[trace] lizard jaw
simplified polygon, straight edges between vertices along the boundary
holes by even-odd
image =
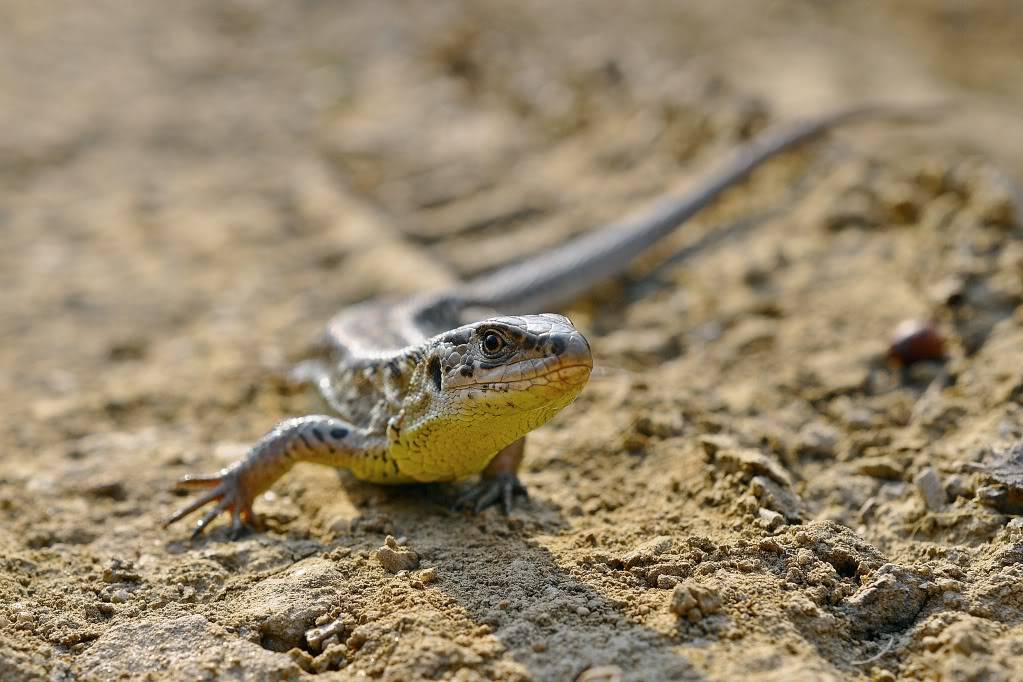
[[[504,379],[497,381],[480,381],[452,389],[461,392],[492,391],[498,393],[527,391],[535,387],[544,387],[568,391],[581,386],[587,382],[592,370],[592,362],[586,363],[566,364],[537,372],[532,368],[511,368]]]

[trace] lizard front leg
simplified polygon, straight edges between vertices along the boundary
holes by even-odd
[[[454,505],[456,509],[472,507],[477,513],[496,503],[500,502],[505,513],[510,515],[516,494],[528,498],[527,490],[519,479],[517,474],[524,456],[525,438],[520,438],[500,451],[482,472],[480,481],[458,498]]]
[[[211,476],[186,476],[177,483],[180,488],[206,489],[208,490],[164,521],[163,527],[212,502],[216,503],[196,524],[193,537],[200,535],[206,526],[221,512],[230,512],[232,519],[232,533],[237,534],[244,526],[253,527],[256,521],[252,508],[254,498],[265,491],[297,462],[310,462],[339,467],[348,467],[357,459],[378,453],[386,447],[384,439],[334,417],[315,415],[283,421],[253,446],[245,458]]]

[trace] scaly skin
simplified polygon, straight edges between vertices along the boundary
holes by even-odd
[[[311,416],[285,421],[258,442],[244,460],[213,476],[182,478],[181,486],[209,489],[167,520],[164,526],[211,502],[218,503],[196,524],[197,535],[221,512],[231,513],[233,531],[255,523],[251,502],[300,460],[350,469],[357,478],[380,484],[454,481],[482,472],[496,455],[522,439],[528,432],[546,423],[578,396],[592,372],[592,357],[588,342],[566,317],[552,314],[492,318],[456,329],[390,355],[359,363],[359,373],[383,384],[379,406],[393,416],[373,428],[358,428],[335,417]],[[512,480],[500,491],[508,505],[517,481]],[[401,400],[392,402],[401,388]]]
[[[213,476],[183,478],[180,485],[207,491],[167,520],[168,524],[210,503],[216,503],[196,525],[196,535],[221,512],[231,513],[233,531],[255,523],[251,501],[300,460],[350,469],[359,478],[378,483],[452,481],[482,472],[483,480],[458,501],[479,509],[500,500],[508,512],[515,494],[526,494],[515,473],[522,459],[524,435],[548,421],[577,397],[588,379],[592,363],[588,343],[566,318],[553,314],[495,317],[465,325],[464,318],[477,309],[530,312],[557,307],[600,281],[620,273],[636,257],[766,161],[838,125],[868,119],[919,120],[934,112],[877,106],[841,110],[757,138],[681,197],[660,201],[635,220],[605,226],[531,259],[438,292],[429,292],[398,303],[372,301],[344,310],[328,324],[327,343],[333,353],[328,361],[304,363],[295,375],[316,385],[328,404],[342,417],[312,416],[284,421],[255,445],[245,459]],[[490,349],[489,334],[499,338]]]

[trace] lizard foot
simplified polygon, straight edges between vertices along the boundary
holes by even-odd
[[[223,512],[229,512],[232,518],[231,531],[231,538],[236,539],[246,530],[258,530],[258,521],[252,509],[253,496],[246,489],[242,481],[239,468],[231,468],[213,476],[185,476],[177,482],[176,489],[205,489],[206,491],[184,507],[180,509],[162,523],[164,528],[196,510],[212,502],[217,502],[196,524],[191,539],[198,538],[210,522]]]
[[[528,499],[528,492],[515,473],[511,472],[489,475],[484,475],[479,482],[459,497],[452,506],[455,511],[470,508],[478,513],[500,501],[503,512],[507,515],[510,514],[514,505],[516,495]]]

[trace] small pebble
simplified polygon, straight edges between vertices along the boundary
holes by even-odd
[[[657,587],[661,589],[671,589],[681,581],[678,577],[669,575],[662,574],[657,577]]]
[[[704,617],[720,611],[721,607],[721,599],[717,591],[709,587],[694,583],[688,582],[676,585],[672,593],[669,603],[669,610],[692,623],[696,623]]]
[[[584,617],[590,615],[590,611],[586,606],[581,606],[576,609],[577,616]]]
[[[862,521],[867,522],[871,520],[877,512],[880,506],[880,504],[875,496],[866,500],[860,508],[858,512],[859,517]]]
[[[392,536],[387,536],[384,546],[377,549],[374,556],[384,569],[392,573],[403,571],[415,570],[419,564],[419,558],[417,553],[409,549],[399,546]]]
[[[102,580],[107,583],[127,582],[139,580],[139,576],[134,570],[132,563],[123,561],[119,559],[114,559],[103,569]]]
[[[893,333],[888,352],[888,359],[897,366],[907,367],[917,362],[928,360],[940,360],[945,358],[946,348],[945,339],[933,321],[909,319],[899,323]]]
[[[424,586],[432,583],[436,581],[438,577],[438,573],[436,567],[430,567],[421,571],[416,574],[416,582],[418,586]]]
[[[537,641],[532,644],[532,649],[534,652],[541,653],[546,651],[547,647],[546,643]]]
[[[947,495],[953,499],[957,497],[970,498],[974,496],[975,492],[975,487],[971,479],[963,475],[953,474],[947,478],[944,485]]]
[[[817,557],[813,552],[805,548],[800,548],[796,553],[796,563],[803,568],[817,564]]]
[[[336,640],[338,636],[344,630],[344,618],[343,616],[319,627],[313,628],[305,632],[305,638],[310,648],[315,651],[327,648],[324,644],[327,640],[332,638]]]
[[[890,457],[881,455],[860,458],[855,464],[857,473],[876,478],[886,480],[902,480],[903,467],[894,459]]]
[[[940,479],[934,468],[926,467],[914,478],[914,483],[925,504],[930,511],[939,511],[944,508],[946,495]]]
[[[785,518],[781,513],[762,507],[758,511],[758,522],[761,527],[769,531],[775,530],[785,524]]]
[[[1005,486],[997,484],[991,484],[989,485],[983,485],[975,489],[975,497],[978,502],[985,505],[996,509],[1000,509],[1006,506],[1008,495],[1008,491]]]
[[[651,562],[653,558],[670,550],[673,545],[673,541],[671,537],[665,536],[657,536],[643,543],[622,557],[622,562],[626,568],[629,568]]]
[[[111,597],[111,601],[115,603],[124,603],[128,601],[130,596],[127,590],[123,589],[118,589],[112,593]]]

